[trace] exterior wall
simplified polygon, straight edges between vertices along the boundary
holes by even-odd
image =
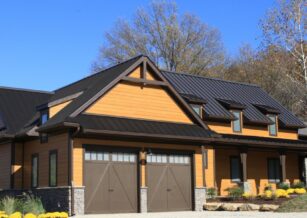
[[[279,153],[272,151],[248,151],[247,156],[247,178],[249,183],[251,187],[251,193],[255,195],[263,192],[266,186],[270,184],[273,188],[276,188],[276,184],[269,183],[268,179],[267,164],[267,158],[279,158]],[[237,185],[237,183],[231,182],[230,175],[230,156],[235,155],[239,155],[239,151],[235,149],[216,149],[216,174],[217,184],[218,190],[221,195],[227,195],[226,189]],[[299,180],[299,168],[298,153],[290,153],[290,152],[286,154],[286,171],[287,181],[292,183]]]
[[[192,123],[192,122],[185,113],[166,91],[160,87],[147,86],[143,87],[140,85],[135,85],[124,83],[119,83],[111,90],[103,96],[85,111],[86,113],[93,114],[132,118],[141,119],[164,121],[169,122],[173,122]]]
[[[72,100],[65,102],[49,108],[49,117],[51,118],[60,111],[64,108],[73,101],[70,101]]]
[[[33,140],[34,141],[25,142],[24,147],[24,188],[28,190],[31,186],[31,159],[33,154],[39,154],[39,187],[49,187],[49,152],[53,150],[58,150],[58,175],[57,180],[58,186],[67,186],[68,182],[68,134],[67,134],[56,135],[48,137],[48,142],[41,144],[39,139]]]
[[[141,68],[139,67],[135,69],[129,76],[130,77],[137,78],[141,78]],[[149,80],[156,80],[153,75],[149,72],[147,70],[146,75],[146,79]]]
[[[215,176],[215,151],[212,147],[208,146],[207,148],[206,146],[207,154],[207,168],[205,170],[205,174],[206,186],[207,188],[211,188],[216,187]]]
[[[18,190],[22,189],[22,179],[23,161],[23,144],[21,143],[14,143],[15,148],[15,152],[14,162],[12,166],[12,171],[14,179],[14,189],[18,189]]]
[[[8,143],[4,144],[0,144],[0,189],[10,189],[11,183],[10,185],[11,177],[11,143]]]
[[[84,139],[80,139],[76,138],[78,139],[74,139],[73,173],[73,177],[74,185],[78,187],[83,187],[83,151],[82,144],[98,145],[115,146],[128,147],[151,148],[168,149],[181,150],[185,150],[196,151],[194,156],[195,162],[194,161],[195,167],[195,183],[196,187],[203,187],[203,182],[202,175],[203,177],[202,166],[202,158],[201,151],[199,146],[185,145],[162,144],[154,143],[133,142],[117,141],[106,140]],[[142,187],[146,187],[146,182],[145,177],[146,171],[146,167],[141,167],[142,173],[141,183]]]
[[[269,134],[268,127],[262,126],[253,126],[243,125],[242,133],[234,133],[232,129],[231,123],[224,123],[210,122],[206,122],[210,129],[217,132],[218,133],[230,134],[234,134],[250,136],[269,137],[275,138],[294,139],[298,139],[298,132],[294,130],[287,130],[279,129],[278,132],[277,136],[270,136]]]

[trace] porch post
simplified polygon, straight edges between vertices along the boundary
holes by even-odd
[[[307,188],[307,155],[304,159],[304,179],[305,185]]]
[[[245,150],[240,152],[240,156],[242,168],[242,172],[243,186],[244,192],[249,193],[251,192],[251,188],[249,183],[247,179],[247,150]]]
[[[281,176],[282,182],[286,182],[286,154],[283,152],[280,153],[280,157],[281,173],[282,175]]]

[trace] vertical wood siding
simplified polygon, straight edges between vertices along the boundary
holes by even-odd
[[[0,144],[0,189],[10,189],[11,168],[11,143],[6,143],[8,144]]]

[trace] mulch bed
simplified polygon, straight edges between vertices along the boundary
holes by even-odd
[[[217,197],[219,198],[211,199],[207,199],[207,203],[247,203],[259,205],[265,204],[269,204],[280,205],[285,202],[291,200],[289,199],[293,199],[291,197],[289,198],[280,198],[269,200],[264,199],[260,198],[250,199],[233,199],[226,197]]]

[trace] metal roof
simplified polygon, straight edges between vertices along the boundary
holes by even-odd
[[[272,122],[254,105],[263,105],[274,109],[280,113],[278,117],[280,122],[278,123],[284,127],[300,128],[304,127],[304,123],[302,122],[294,115],[264,91],[259,86],[216,79],[209,78],[201,76],[197,76],[184,73],[168,72],[164,71],[163,74],[166,78],[175,88],[180,93],[184,93],[194,95],[207,100],[208,102],[205,106],[205,111],[209,117],[216,117],[228,119],[231,119],[231,114],[219,101],[219,99],[234,101],[247,107],[243,110],[244,120],[253,123],[268,123]]]

